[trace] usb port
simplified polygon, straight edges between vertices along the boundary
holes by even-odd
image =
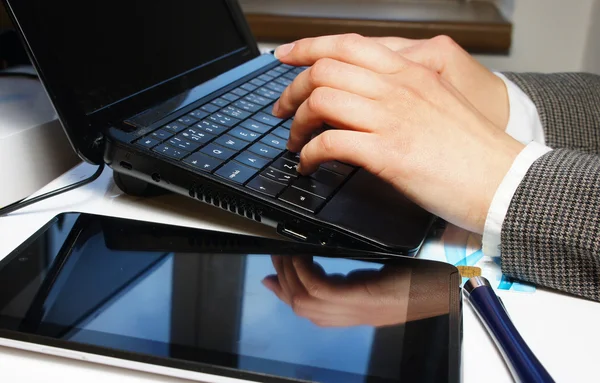
[[[307,236],[306,236],[288,228],[284,228],[283,230],[283,234],[285,234],[293,238],[305,241],[307,240]]]

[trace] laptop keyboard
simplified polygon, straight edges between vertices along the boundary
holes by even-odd
[[[284,64],[256,77],[235,89],[178,118],[136,141],[136,145],[181,162],[199,171],[213,174],[226,180],[316,214],[354,171],[354,167],[338,162],[325,163],[311,176],[302,176],[296,171],[299,160],[298,154],[286,151],[286,143],[289,138],[292,119],[282,120],[272,115],[271,110],[274,103],[285,89],[304,68],[297,68]]]

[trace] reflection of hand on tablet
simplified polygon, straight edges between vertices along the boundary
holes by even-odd
[[[366,270],[354,271],[346,276],[326,274],[320,265],[313,262],[311,258],[284,256],[275,256],[271,258],[278,274],[265,277],[263,284],[293,309],[296,314],[309,320],[322,327],[345,327],[367,325],[378,327],[406,323],[410,284],[410,270],[405,270],[392,266],[386,266],[379,270]]]

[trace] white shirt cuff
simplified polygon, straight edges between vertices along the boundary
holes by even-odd
[[[502,226],[512,199],[519,185],[534,162],[543,155],[551,151],[551,148],[536,142],[531,142],[526,146],[516,158],[511,167],[498,188],[491,203],[486,219],[482,242],[482,248],[484,255],[491,257],[499,257],[501,253],[501,234]]]
[[[495,72],[493,73],[503,80],[507,88],[509,101],[509,118],[506,130],[506,133],[525,145],[531,142],[537,142],[543,145],[545,144],[544,132],[536,106],[526,94],[514,83],[501,73]]]

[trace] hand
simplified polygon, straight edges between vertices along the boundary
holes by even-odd
[[[504,82],[476,60],[448,36],[439,36],[434,38],[425,40],[416,40],[393,37],[371,38],[375,41],[387,47],[408,59],[436,72],[464,95],[469,102],[501,130],[506,130],[508,122],[510,110],[507,90]]]
[[[423,208],[458,226],[482,234],[489,207],[497,188],[523,146],[496,127],[453,86],[438,73],[408,59],[376,41],[356,35],[343,35],[300,40],[294,44],[277,48],[276,55],[281,62],[292,65],[312,67],[300,74],[283,93],[272,111],[279,117],[295,116],[288,145],[290,151],[301,152],[299,171],[303,174],[314,172],[320,163],[337,160],[359,166],[382,178]],[[311,140],[314,133],[325,124],[337,128],[326,131]]]
[[[407,315],[410,285],[410,270],[386,266],[381,270],[363,270],[354,272],[346,276],[327,275],[320,265],[305,257],[273,256],[272,260],[277,274],[264,279],[263,284],[284,302],[290,306],[296,314],[309,320],[321,327],[346,327],[364,325],[378,327],[398,324],[407,322]]]

